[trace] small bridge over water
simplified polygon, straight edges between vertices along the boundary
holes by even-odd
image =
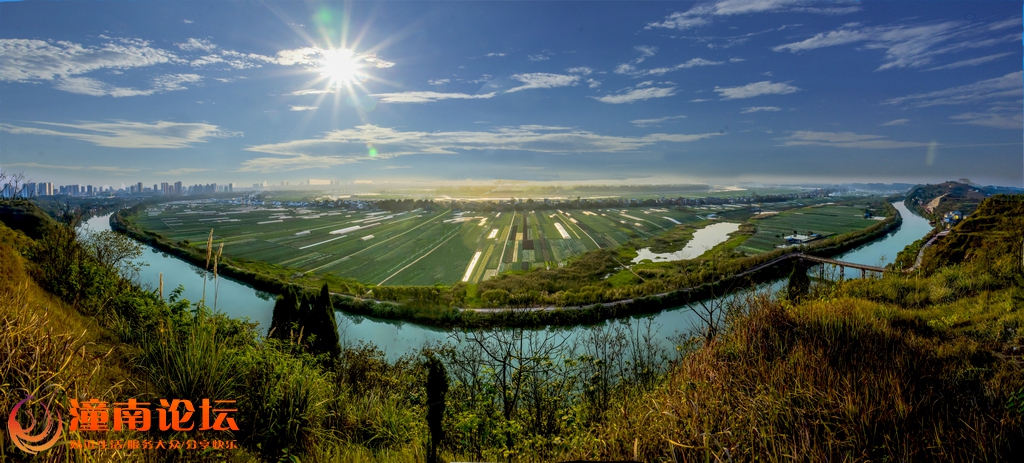
[[[894,270],[880,267],[841,261],[799,253],[793,257],[808,261],[837,266],[840,268],[840,279],[844,279],[844,272],[846,268],[861,269],[861,277],[865,278],[868,271],[881,273],[888,272],[893,272]]]
[[[791,259],[799,259],[816,263],[834,265],[840,268],[840,278],[844,278],[845,268],[851,268],[861,270],[861,274],[862,278],[866,276],[867,272],[876,272],[880,273],[889,272],[896,272],[896,270],[873,266],[842,261],[814,256],[798,252],[794,252],[782,256],[749,269],[736,275],[737,278],[751,274],[768,267],[773,267]]]

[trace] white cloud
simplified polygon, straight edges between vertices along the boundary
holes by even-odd
[[[895,25],[863,27],[858,23],[847,24],[836,30],[816,35],[804,40],[774,47],[775,52],[789,51],[793,53],[835,46],[863,43],[863,49],[885,51],[885,61],[877,70],[921,67],[929,64],[939,55],[992,46],[1020,40],[1020,33],[1011,33],[993,37],[991,33],[1013,27],[1019,27],[1021,21],[1019,17],[1014,20],[986,24],[961,21],[950,21],[920,25]]]
[[[783,142],[781,146],[794,146],[815,145],[842,148],[883,149],[926,147],[931,144],[924,142],[906,142],[890,140],[883,136],[877,135],[863,135],[850,132],[829,132],[807,131],[797,131],[786,137],[780,138]]]
[[[532,55],[527,55],[529,56],[527,58],[531,61],[545,61],[550,59],[550,57],[546,55],[542,54],[536,54]]]
[[[990,55],[972,59],[964,60],[928,69],[928,71],[938,70],[953,69],[969,66],[974,66],[993,61],[1013,54],[1012,52],[1005,52],[1007,53],[1002,53]]]
[[[24,167],[40,169],[75,170],[75,171],[88,170],[100,171],[122,175],[138,172],[141,170],[137,168],[131,168],[120,166],[96,166],[98,165],[88,166],[72,165],[64,164],[58,165],[33,162],[27,162],[25,163],[14,163],[6,164],[7,167]]]
[[[58,129],[0,124],[0,130],[13,134],[38,135],[64,137],[85,141],[101,147],[122,148],[152,148],[167,149],[186,148],[198,143],[206,143],[209,139],[242,136],[241,132],[225,131],[215,125],[203,123],[182,123],[161,121],[150,123],[124,121],[102,122],[83,121],[76,123],[33,122],[35,124]]]
[[[531,126],[505,127],[490,131],[408,132],[370,125],[364,125],[353,128],[329,132],[321,137],[248,147],[247,151],[270,154],[276,156],[255,158],[243,163],[240,171],[274,171],[324,167],[362,161],[370,159],[366,153],[366,145],[372,145],[378,152],[376,159],[384,159],[402,155],[425,154],[452,154],[463,152],[494,150],[523,151],[558,154],[575,153],[610,153],[635,151],[657,143],[685,143],[716,136],[720,133],[688,134],[651,134],[640,137],[608,136],[565,127]]]
[[[836,6],[816,7],[814,2],[806,0],[722,0],[715,2],[698,4],[686,12],[676,12],[670,15],[660,22],[652,22],[647,25],[645,29],[662,28],[682,30],[703,26],[711,23],[713,17],[742,14],[786,12],[786,11],[834,15],[852,13],[861,9],[856,6],[840,7]]]
[[[719,93],[725,100],[748,98],[761,95],[778,94],[790,94],[799,91],[799,88],[783,83],[773,83],[769,81],[763,81],[736,87],[715,87],[714,91]]]
[[[440,79],[428,80],[428,84],[431,85],[437,86],[438,85],[443,85],[449,83],[450,83],[450,79],[446,78],[444,79]]]
[[[703,102],[712,101],[709,99],[697,98],[697,99],[690,100],[690,102],[696,102],[694,103]]]
[[[493,92],[484,94],[446,93],[427,91],[412,91],[405,92],[374,94],[370,96],[379,98],[382,103],[426,103],[450,99],[489,99],[497,94]]]
[[[183,23],[186,24],[193,24],[194,22],[194,21],[187,19],[183,19]]]
[[[594,72],[593,69],[585,66],[581,66],[579,67],[575,67],[567,69],[566,68],[566,72],[573,74],[578,74],[586,76]]]
[[[301,106],[291,105],[289,109],[291,111],[308,111],[315,110],[318,108],[315,106]]]
[[[1018,71],[1000,77],[984,80],[970,84],[931,92],[915,94],[886,100],[882,104],[906,104],[922,108],[937,105],[947,105],[971,103],[997,98],[1020,98],[1022,94],[1022,72]]]
[[[588,87],[591,88],[596,88],[600,87],[601,83],[601,82],[594,79],[589,79],[589,78],[585,81],[588,83]]]
[[[502,57],[506,56],[506,53],[497,53],[491,52],[493,53],[488,53],[484,56],[489,57]]]
[[[332,94],[336,91],[332,89],[302,89],[304,90],[300,90],[290,93],[294,96],[315,95],[326,94]]]
[[[670,116],[658,118],[650,119],[639,119],[630,121],[634,126],[641,127],[658,126],[662,123],[680,119],[688,117],[684,115],[680,115],[678,116]]]
[[[172,176],[183,175],[187,175],[202,172],[210,171],[213,169],[205,168],[201,168],[186,167],[180,168],[171,169],[164,171],[155,172],[155,174]]]
[[[80,44],[64,41],[51,42],[29,39],[0,39],[0,81],[16,82],[51,81],[105,69],[121,70],[167,63],[180,63],[181,59],[171,52],[151,47],[148,42],[137,39],[115,39],[99,46],[84,46]]]
[[[694,58],[682,63],[668,67],[663,67],[644,70],[638,69],[634,66],[629,64],[623,64],[617,67],[614,72],[620,74],[624,74],[638,77],[643,76],[658,76],[663,75],[669,72],[700,66],[723,65],[725,61],[712,61],[701,58]]]
[[[657,47],[651,46],[635,46],[634,49],[641,54],[639,57],[635,59],[634,64],[639,64],[646,60],[646,58],[651,57],[655,55],[657,51]]]
[[[910,122],[910,119],[904,119],[898,119],[892,120],[878,125],[883,126],[900,126],[905,125]]]
[[[772,106],[759,106],[757,107],[749,107],[744,109],[740,114],[745,114],[765,111],[770,112],[774,112],[781,111],[781,108]]]
[[[155,77],[152,81],[151,89],[137,89],[114,86],[95,79],[84,77],[65,77],[57,80],[55,84],[56,89],[72,93],[94,96],[128,97],[135,96],[146,96],[162,92],[184,90],[188,88],[183,84],[200,82],[203,78],[196,74],[175,74]]]
[[[607,95],[600,97],[590,97],[596,100],[604,103],[615,104],[631,103],[648,99],[668,97],[675,95],[675,87],[664,88],[654,87],[647,87],[640,89],[635,89],[622,94],[612,95]]]
[[[553,88],[577,85],[580,80],[579,75],[567,75],[544,73],[528,73],[524,74],[516,74],[510,77],[524,83],[524,85],[512,88],[505,92],[508,93],[531,89],[544,88]]]
[[[1024,125],[1024,116],[1020,105],[1015,106],[995,107],[984,113],[972,112],[963,113],[949,118],[961,123],[995,128],[1015,130],[1021,130]]]
[[[219,48],[206,39],[189,38],[185,43],[177,43],[178,48],[185,51],[197,51],[212,52]]]

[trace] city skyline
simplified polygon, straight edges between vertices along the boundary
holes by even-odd
[[[1023,186],[1021,10],[1012,2],[810,2],[787,0],[720,2],[563,3],[457,2],[313,4],[295,2],[190,4],[0,2],[0,89],[5,103],[0,118],[0,168],[39,181],[76,184],[86,171],[95,185],[159,184],[173,178],[247,185],[322,179],[348,184],[509,180],[576,183],[739,183],[938,182],[966,177],[980,184]]]

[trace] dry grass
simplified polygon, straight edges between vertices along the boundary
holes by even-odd
[[[671,461],[673,452],[677,461],[779,461],[783,460],[832,461],[1009,460],[1022,452],[1013,444],[1023,438],[1021,415],[1004,408],[1009,395],[1023,384],[1024,376],[1016,363],[996,360],[968,339],[939,340],[896,329],[897,313],[889,307],[857,299],[839,299],[791,307],[765,298],[752,301],[749,314],[736,320],[725,335],[683,359],[661,389],[625,403],[609,419],[608,426],[596,432],[603,444],[588,450],[595,455],[632,458],[634,441],[642,461]]]

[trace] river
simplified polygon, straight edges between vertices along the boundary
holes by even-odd
[[[339,332],[344,343],[372,342],[384,351],[389,359],[394,359],[425,344],[449,339],[447,330],[398,321],[378,319],[338,312]],[[274,301],[271,295],[261,294],[243,283],[222,277],[215,288],[212,280],[206,283],[206,299],[212,307],[216,290],[217,310],[233,317],[246,318],[258,324],[264,334],[271,323]],[[177,285],[185,285],[184,297],[194,302],[202,299],[203,279],[201,270],[191,264],[147,246],[144,255],[139,259],[145,265],[139,273],[139,283],[154,289],[158,287],[160,275],[163,274],[165,298]],[[922,237],[932,228],[925,219],[911,213],[900,201],[893,204],[904,219],[897,231],[835,258],[840,260],[869,265],[884,265],[892,262],[900,250]],[[659,330],[659,337],[664,340],[678,332],[690,331],[699,321],[690,304],[653,314],[634,317],[651,320]],[[82,228],[93,231],[109,230],[109,214],[87,220]],[[761,286],[770,289],[780,288],[784,282],[781,280]],[[579,332],[588,327],[572,327],[564,329]]]

